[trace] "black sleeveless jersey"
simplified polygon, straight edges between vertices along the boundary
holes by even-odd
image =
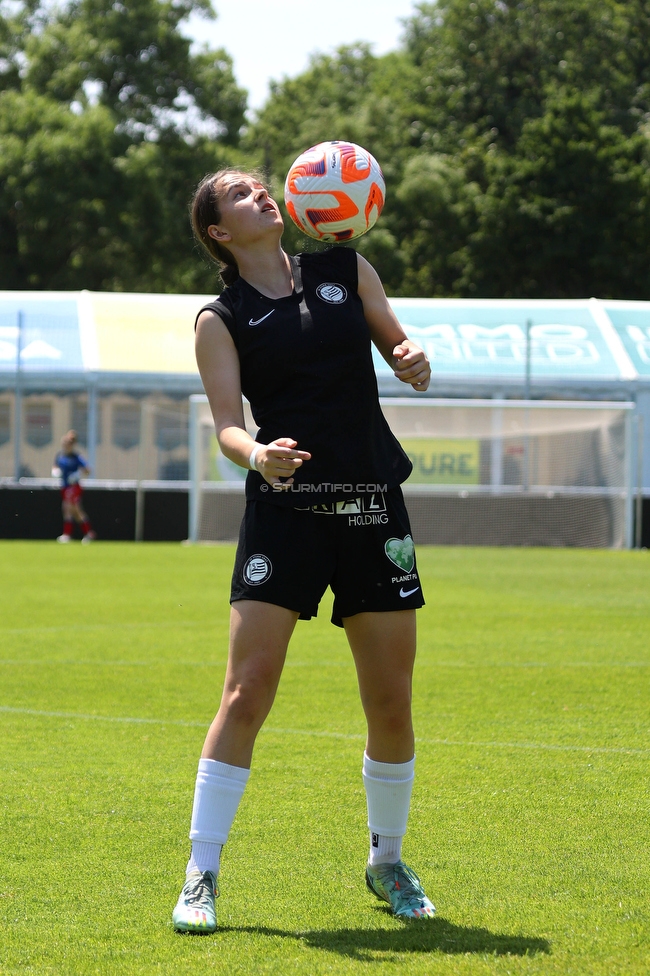
[[[337,247],[318,253],[304,253],[290,258],[294,281],[293,295],[279,299],[266,298],[241,277],[205,308],[216,312],[227,326],[239,354],[242,387],[259,430],[256,440],[266,444],[280,437],[294,438],[298,449],[309,451],[313,457],[296,470],[291,491],[274,491],[255,470],[247,474],[246,498],[300,507],[397,486],[409,476],[412,465],[390,429],[379,407],[377,381],[372,359],[370,334],[357,288],[357,255],[351,248]]]

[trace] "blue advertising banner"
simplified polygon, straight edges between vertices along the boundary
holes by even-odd
[[[635,372],[620,340],[599,303],[590,301],[545,302],[393,299],[390,303],[408,336],[424,348],[430,360],[434,377],[523,380],[526,369],[527,328],[530,334],[530,363],[532,376],[543,380],[564,379],[614,380],[634,378]],[[378,372],[390,372],[390,368],[378,355],[374,361]]]
[[[20,365],[22,371],[55,370],[67,371],[84,369],[79,329],[78,308],[77,298],[43,297],[33,298],[18,294],[14,297],[5,291],[0,302],[0,371],[16,372],[19,331],[19,313],[22,313],[22,325]]]
[[[634,366],[640,376],[650,378],[650,303],[632,302],[605,302],[604,307]]]
[[[532,383],[613,383],[650,379],[650,302],[560,300],[389,299],[408,336],[424,348],[430,360],[434,378],[471,387],[472,383],[521,384],[525,378],[528,351]],[[4,292],[0,292],[0,372],[6,386],[16,369],[19,324],[22,320],[20,367],[25,374],[91,372],[99,374],[197,375],[193,349],[194,314],[210,296],[127,294],[80,292]],[[374,364],[380,377],[391,377],[392,369],[374,349]]]

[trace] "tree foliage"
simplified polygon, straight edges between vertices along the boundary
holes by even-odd
[[[274,83],[268,101],[251,125],[245,121],[245,95],[236,85],[226,51],[193,51],[180,26],[191,11],[210,15],[209,0],[70,0],[61,8],[40,0],[0,2],[0,287],[212,290],[214,275],[197,256],[190,239],[186,204],[202,172],[232,163],[264,166],[279,198],[288,166],[309,145],[336,137],[364,144],[380,161],[387,181],[387,204],[377,228],[356,243],[376,266],[392,294],[417,295],[650,298],[650,0],[440,0],[416,5],[398,50],[379,58],[363,43],[315,56],[301,76]],[[287,220],[286,247],[314,247]]]
[[[127,5],[107,0],[76,0],[59,9],[34,1],[13,6],[12,16],[0,7],[0,288],[82,288],[128,290],[212,290],[214,276],[195,255],[187,215],[187,202],[201,175],[235,159],[245,110],[245,93],[235,85],[230,59],[224,50],[193,53],[178,24],[193,11],[211,13],[207,0],[135,0]]]
[[[415,109],[423,132],[418,156],[442,155],[437,170],[445,173],[432,196],[422,198],[420,226],[412,235],[402,213],[398,228],[408,254],[404,291],[494,296],[584,296],[649,297],[650,199],[648,121],[650,117],[650,5],[642,0],[620,3],[609,0],[475,0],[442,0],[437,4],[423,4],[407,29],[406,45],[422,77]],[[436,237],[450,244],[446,256],[434,252]],[[403,188],[413,198],[414,161],[410,161],[411,189]]]
[[[344,49],[334,57],[316,59],[305,75],[276,86],[248,140],[264,144],[269,167],[279,181],[294,151],[326,138],[350,138],[366,146],[378,157],[387,177],[387,205],[378,227],[359,243],[395,294],[551,297],[594,295],[650,299],[650,3],[644,0],[484,0],[441,0],[420,4],[408,22],[401,51],[383,58],[373,58],[366,49]],[[358,78],[352,104],[348,79]]]

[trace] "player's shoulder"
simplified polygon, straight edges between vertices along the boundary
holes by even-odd
[[[234,283],[226,287],[214,300],[203,305],[196,316],[195,323],[195,330],[200,316],[205,312],[210,312],[217,315],[231,332],[235,325],[234,316],[234,311],[240,295],[241,288],[240,279],[237,279]]]

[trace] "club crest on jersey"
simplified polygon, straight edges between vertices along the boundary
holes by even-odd
[[[341,304],[345,302],[347,298],[347,291],[345,287],[339,283],[325,282],[319,285],[316,289],[317,296],[322,300],[330,304]]]
[[[249,557],[243,568],[243,576],[245,581],[251,585],[258,585],[267,581],[270,577],[272,573],[272,565],[270,560],[264,554],[256,554]]]
[[[385,544],[385,552],[390,561],[400,569],[409,574],[413,568],[415,559],[414,554],[414,545],[411,535],[406,535],[404,539],[392,538],[388,539]]]

